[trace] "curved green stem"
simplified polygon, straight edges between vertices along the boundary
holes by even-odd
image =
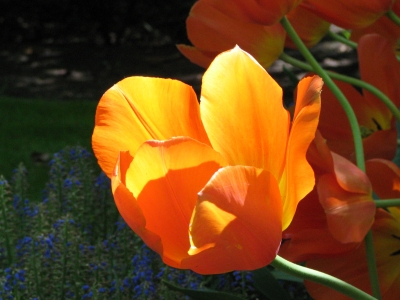
[[[333,39],[338,41],[352,48],[356,49],[358,45],[357,44],[357,43],[350,40],[346,38],[339,34],[335,33],[331,31],[328,31],[328,35]]]
[[[370,229],[369,231],[365,237],[364,240],[365,245],[366,249],[367,262],[368,266],[370,280],[371,284],[372,292],[375,297],[380,300],[381,298],[381,294],[380,290],[379,279],[376,267],[376,262],[374,250],[372,231]],[[375,266],[371,270],[370,266]]]
[[[295,31],[286,17],[282,18],[281,23],[288,35],[311,66],[313,71],[317,73],[324,81],[324,82],[336,97],[342,106],[348,118],[353,135],[356,161],[358,167],[365,172],[365,164],[361,134],[356,116],[351,106],[341,91],[326,72],[319,64],[309,51]],[[375,262],[374,250],[372,242],[372,237],[371,232],[368,232],[366,240],[366,249],[368,269],[370,275],[372,290],[377,299],[381,299],[379,288],[379,284],[377,272],[377,268]]]
[[[337,73],[329,71],[325,71],[331,78],[339,80],[361,88],[368,91],[382,101],[387,107],[397,120],[400,122],[400,112],[395,105],[388,96],[372,85],[366,82],[359,79]],[[292,65],[300,68],[307,71],[313,71],[313,68],[308,64],[294,58],[290,56],[285,53],[281,53],[280,58],[284,61]]]
[[[383,208],[387,207],[400,206],[400,199],[396,198],[398,199],[384,199],[376,200],[374,201],[377,208]]]
[[[392,10],[391,10],[386,13],[386,14],[388,18],[392,21],[398,26],[400,26],[400,17],[395,14]]]
[[[271,264],[274,267],[288,274],[308,280],[324,285],[330,288],[334,289],[343,294],[348,296],[353,299],[366,300],[376,300],[376,298],[339,279],[325,273],[301,266],[291,262],[279,256],[277,256]]]
[[[281,23],[288,35],[301,53],[311,66],[313,71],[317,73],[324,81],[326,85],[332,92],[338,100],[342,106],[349,120],[349,121],[353,136],[355,148],[355,154],[357,166],[363,171],[365,171],[365,163],[363,149],[362,138],[357,119],[355,115],[354,111],[344,95],[340,89],[339,89],[326,72],[319,64],[302,41],[295,31],[286,17],[282,18]]]

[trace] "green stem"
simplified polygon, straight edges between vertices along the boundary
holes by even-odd
[[[390,98],[378,89],[372,85],[366,82],[359,79],[337,73],[326,71],[326,72],[331,78],[339,80],[361,88],[368,91],[375,96],[387,106],[387,107],[397,120],[400,122],[400,112],[395,105],[390,99]],[[285,53],[281,53],[280,59],[292,65],[300,68],[307,71],[313,71],[313,68],[308,64],[294,58],[290,56]]]
[[[308,280],[324,285],[352,298],[352,299],[367,300],[375,300],[377,299],[361,290],[339,279],[325,273],[301,266],[291,262],[279,256],[277,256],[271,264],[274,267],[288,274]]]
[[[352,48],[356,49],[358,45],[357,44],[357,43],[350,40],[339,34],[332,32],[333,31],[328,31],[328,35],[333,39],[342,43]]]
[[[373,242],[372,231],[370,230],[365,237],[364,242],[365,240],[365,242],[367,261],[372,292],[375,297],[380,300],[381,298],[381,294],[380,290],[378,272],[377,273],[375,254]],[[370,266],[374,266],[374,268],[370,268]]]
[[[324,82],[336,97],[343,108],[348,118],[352,132],[354,143],[356,162],[358,168],[365,172],[365,163],[361,133],[359,127],[358,122],[353,109],[341,91],[326,72],[319,64],[309,51],[295,31],[286,17],[282,18],[281,23],[287,33],[304,57],[311,66],[314,72],[316,72],[324,81]],[[373,245],[371,242],[367,242],[368,239],[366,238],[366,246],[368,269],[371,280],[372,291],[377,299],[381,298],[379,291],[379,284],[376,264],[374,263],[375,259]],[[366,235],[371,237],[371,231]]]
[[[400,199],[396,198],[398,199],[384,199],[376,200],[374,201],[377,208],[383,208],[387,207],[400,206]]]
[[[388,18],[392,21],[398,26],[400,26],[400,17],[395,14],[392,10],[391,10],[386,13],[386,14]]]
[[[282,18],[281,23],[288,35],[292,40],[298,49],[311,66],[313,71],[317,73],[323,80],[326,85],[332,92],[338,100],[342,106],[349,120],[353,136],[355,149],[356,162],[358,167],[363,171],[365,171],[365,163],[363,149],[362,138],[357,119],[355,115],[354,111],[346,98],[340,89],[336,85],[323,68],[319,64],[302,41],[295,31],[286,17]]]

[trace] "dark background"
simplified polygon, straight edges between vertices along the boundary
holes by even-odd
[[[98,100],[104,91],[117,81],[132,75],[143,75],[176,78],[194,86],[198,92],[203,69],[192,64],[177,51],[175,43],[189,43],[186,37],[185,21],[195,0],[63,0],[0,0],[0,94],[19,97],[64,100],[76,99],[89,100]]]

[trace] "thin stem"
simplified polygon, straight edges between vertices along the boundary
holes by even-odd
[[[365,171],[365,163],[363,149],[362,138],[357,119],[355,115],[354,111],[346,98],[340,89],[336,85],[323,68],[319,64],[302,41],[295,31],[286,17],[282,18],[281,23],[288,35],[292,40],[298,49],[311,66],[313,71],[317,73],[332,92],[338,100],[342,106],[349,120],[350,125],[352,132],[354,141],[356,161],[358,167],[363,171]]]
[[[386,14],[388,18],[392,21],[398,26],[400,26],[400,17],[395,14],[392,10],[391,10],[386,13]]]
[[[375,257],[372,233],[371,229],[365,237],[364,242],[365,242],[367,261],[370,280],[373,295],[378,299],[381,299],[381,295],[379,283],[379,279],[377,269],[376,267],[372,268],[369,267],[372,266],[376,266],[376,261]]]
[[[304,267],[291,262],[279,256],[277,256],[271,264],[274,267],[288,274],[308,280],[324,285],[352,298],[352,299],[367,300],[375,300],[377,299],[361,290],[337,278],[319,271]]]
[[[350,40],[339,34],[335,33],[331,31],[328,31],[328,35],[333,39],[342,43],[352,48],[356,49],[358,45],[357,43]]]
[[[396,198],[398,199],[384,199],[376,200],[374,201],[377,208],[383,208],[387,207],[400,206],[400,199]]]
[[[397,120],[400,122],[400,112],[395,105],[390,99],[390,98],[378,89],[372,85],[366,82],[356,78],[329,71],[325,71],[331,78],[339,80],[350,84],[359,87],[368,91],[375,96],[387,106],[387,107]],[[313,68],[308,64],[294,58],[290,56],[285,53],[281,53],[280,59],[292,65],[300,68],[307,71],[313,71]]]
[[[295,31],[286,17],[282,18],[281,23],[288,35],[311,66],[314,72],[315,72],[319,75],[341,104],[348,118],[352,132],[354,142],[356,162],[359,169],[365,172],[365,163],[361,133],[359,127],[354,111],[344,95],[329,76],[312,55]],[[379,285],[375,260],[373,245],[366,237],[367,260],[368,270],[370,275],[372,290],[377,299],[381,298],[379,291]],[[371,231],[366,235],[372,239]]]

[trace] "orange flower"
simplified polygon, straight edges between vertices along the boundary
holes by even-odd
[[[337,81],[335,81],[347,98],[353,108],[357,118],[363,138],[364,151],[366,159],[377,158],[393,159],[397,145],[397,134],[395,126],[395,120],[392,114],[386,106],[376,97],[369,92],[364,90],[362,95],[353,87],[349,84]],[[358,49],[358,53],[361,78],[379,89],[389,97],[398,108],[400,105],[400,65],[396,58],[390,43],[382,37],[375,34],[367,35],[360,39]],[[354,160],[355,156],[354,151],[354,144],[349,122],[342,108],[337,100],[330,90],[326,89],[324,92],[324,100],[322,105],[319,129],[327,142],[330,149],[349,159]]]
[[[285,45],[286,33],[278,21],[289,12],[296,11],[288,15],[289,20],[293,22],[301,37],[308,47],[314,46],[323,36],[329,28],[329,23],[301,8],[297,11],[297,7],[301,0],[270,1],[240,0],[229,1],[219,0],[200,0],[195,3],[191,10],[186,22],[188,37],[194,46],[178,45],[178,49],[191,61],[203,67],[207,67],[218,54],[235,46],[236,44],[255,57],[264,68],[268,68],[281,54]],[[286,43],[287,46],[294,47],[289,39]]]
[[[112,180],[114,199],[121,214],[128,224],[150,247],[161,255],[165,263],[176,268],[191,269],[199,273],[210,274],[230,271],[255,269],[266,265],[273,260],[280,245],[282,230],[290,224],[298,203],[314,186],[314,176],[305,156],[308,147],[314,136],[319,114],[322,81],[318,76],[304,78],[299,84],[296,110],[292,124],[287,111],[282,107],[282,90],[261,66],[248,54],[237,47],[218,56],[204,75],[200,107],[192,89],[181,82],[166,79],[135,77],[125,79],[108,90],[101,99],[96,114],[96,123],[92,141],[95,154],[101,167]]]
[[[333,0],[329,1],[313,0],[304,0],[301,5],[331,23],[343,28],[350,29],[367,27],[376,21],[381,16],[391,9],[393,0],[371,0],[367,1],[361,0]]]
[[[308,267],[327,273],[343,280],[371,294],[365,247],[362,243],[344,244],[339,242],[330,235],[323,217],[324,213],[315,200],[306,197],[299,205],[296,215],[288,230],[292,235],[292,239],[283,244],[280,254],[293,261],[305,261]],[[396,300],[400,298],[400,271],[398,267],[400,263],[400,207],[392,207],[388,212],[382,209],[377,210],[376,217],[372,227],[373,239],[381,293],[385,300]],[[396,165],[389,161],[381,159],[374,159],[366,162],[368,176],[377,195],[382,198],[400,198],[400,170]],[[348,298],[334,290],[306,281],[307,290],[314,299],[334,299],[343,300]],[[315,208],[313,216],[308,210],[311,208]],[[307,215],[312,218],[307,220]]]
[[[316,185],[313,191],[300,203],[294,219],[291,225],[284,233],[285,238],[297,237],[295,233],[305,230],[310,230],[313,234],[324,235],[327,230],[334,239],[342,243],[350,243],[361,242],[370,228],[373,222],[375,213],[375,205],[372,199],[372,191],[371,184],[365,174],[348,160],[339,155],[330,151],[321,135],[318,131],[316,136],[307,153],[307,158],[314,170],[316,178]],[[326,244],[327,248],[325,250],[329,252],[334,250]],[[315,246],[314,238],[312,238],[312,247]],[[294,255],[301,255],[301,252],[297,251]],[[320,241],[326,242],[326,238],[320,239]],[[293,243],[297,243],[296,238]]]

